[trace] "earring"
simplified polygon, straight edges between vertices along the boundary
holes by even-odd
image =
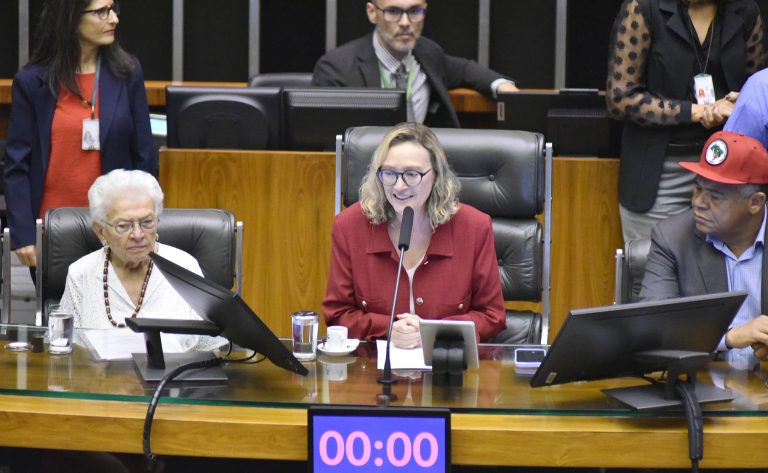
[[[102,246],[106,248],[108,245],[108,244],[106,240],[102,240],[101,242]]]

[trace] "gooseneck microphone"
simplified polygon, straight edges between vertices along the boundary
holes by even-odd
[[[389,404],[390,401],[396,400],[397,396],[391,392],[391,385],[396,382],[392,374],[390,354],[391,339],[399,287],[399,283],[402,269],[402,263],[404,252],[408,250],[412,232],[414,213],[412,207],[405,207],[402,218],[398,246],[399,253],[397,273],[388,331],[387,338],[384,368],[384,373],[377,381],[383,385],[382,393],[377,397],[378,404]]]
[[[409,249],[414,217],[414,210],[410,207],[405,207],[403,214],[398,244],[398,250],[402,250],[400,254],[400,258],[402,261],[403,252]]]

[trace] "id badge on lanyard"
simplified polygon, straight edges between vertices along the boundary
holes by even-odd
[[[99,131],[99,119],[83,119],[82,136],[82,149],[87,151],[94,150],[100,150]]]
[[[96,70],[91,103],[86,102],[90,107],[90,118],[83,119],[82,134],[82,150],[89,151],[96,150],[100,150],[99,120],[95,116],[95,107],[98,96],[98,92],[101,60],[99,55],[97,59]]]
[[[694,76],[694,88],[696,100],[699,105],[703,105],[712,104],[716,102],[712,76],[709,74],[702,73]]]

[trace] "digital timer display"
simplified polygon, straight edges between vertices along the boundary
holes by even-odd
[[[353,408],[345,409],[337,408],[311,408],[309,415],[309,454],[313,473],[332,473],[366,471],[407,473],[412,472],[449,472],[450,456],[449,440],[450,424],[450,414],[448,410],[428,409],[376,408]]]

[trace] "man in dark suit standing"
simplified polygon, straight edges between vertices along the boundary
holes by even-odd
[[[371,0],[366,5],[366,11],[370,22],[375,25],[375,31],[332,50],[318,60],[313,73],[313,86],[322,86],[402,88],[406,90],[408,101],[408,119],[433,126],[460,127],[459,121],[448,94],[448,89],[467,86],[495,99],[496,92],[518,91],[514,82],[474,61],[445,54],[439,45],[421,35],[427,10],[427,3],[422,0]]]
[[[766,196],[768,180],[768,153],[760,142],[744,135],[730,132],[719,132],[712,135],[706,143],[699,162],[684,162],[679,164],[696,174],[691,210],[662,221],[652,231],[652,240],[640,296],[641,300],[656,300],[729,291],[745,290],[748,295],[735,317],[729,330],[721,341],[719,350],[730,350],[729,355],[752,353],[761,360],[768,359],[768,304],[768,278],[763,277],[768,267],[768,254],[765,250],[766,232]]]

